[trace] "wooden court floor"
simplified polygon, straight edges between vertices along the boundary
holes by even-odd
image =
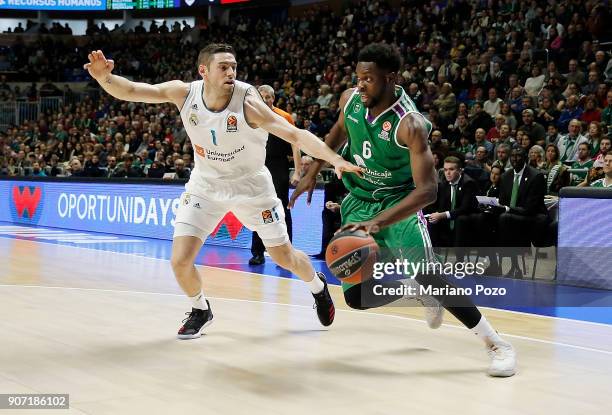
[[[312,307],[312,297],[301,281],[200,266],[205,279],[205,293],[210,299],[215,319],[201,340],[179,341],[174,338],[188,305],[174,281],[168,261],[23,240],[0,238],[0,393],[70,393],[71,410],[0,410],[0,414],[180,414],[445,414],[612,414],[612,326],[494,310],[483,311],[518,351],[519,373],[512,378],[498,379],[485,376],[488,358],[479,340],[449,317],[439,330],[428,330],[419,307],[386,308],[373,312],[356,312],[344,306],[339,287],[331,287],[338,310],[335,323],[328,329],[320,327]]]

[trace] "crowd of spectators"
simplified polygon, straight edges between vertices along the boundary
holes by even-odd
[[[115,73],[152,84],[172,79],[193,80],[197,77],[195,61],[200,47],[211,41],[231,42],[237,50],[238,78],[255,85],[272,84],[277,98],[275,105],[291,114],[298,127],[306,128],[323,139],[337,118],[339,94],[356,84],[355,64],[358,51],[369,42],[394,42],[405,60],[397,80],[434,125],[431,146],[439,169],[448,154],[457,155],[484,189],[487,185],[493,165],[509,169],[510,148],[521,145],[529,154],[529,163],[547,173],[547,193],[556,194],[561,186],[596,180],[609,142],[605,140],[612,128],[612,91],[608,92],[612,73],[612,62],[601,44],[608,39],[608,7],[598,1],[567,1],[549,2],[504,0],[499,2],[464,0],[425,3],[405,1],[395,9],[387,1],[352,1],[338,16],[321,7],[311,9],[301,18],[287,18],[281,24],[264,19],[250,19],[242,15],[232,18],[229,26],[202,24],[196,36],[186,30],[145,29],[142,25],[132,33],[114,33],[98,28],[82,47],[63,37],[44,36],[32,45],[18,41],[0,54],[0,60],[25,81],[42,80],[63,81],[80,72],[89,50],[101,49],[115,61]],[[11,127],[0,136],[0,171],[4,174],[83,175],[117,177],[159,177],[178,170],[186,177],[193,166],[193,153],[176,108],[165,104],[153,105],[119,102],[104,94],[45,112],[38,120]],[[0,80],[0,93],[5,101],[22,99],[25,93]]]

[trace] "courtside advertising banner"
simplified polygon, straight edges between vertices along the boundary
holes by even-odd
[[[184,188],[183,184],[170,185],[106,183],[94,182],[76,182],[72,181],[60,182],[0,180],[0,221],[50,227],[172,240],[174,221]],[[315,190],[311,207],[306,207],[305,196],[298,201],[297,205],[292,211],[294,244],[308,253],[319,253],[321,244],[321,210],[323,206],[323,190]],[[251,248],[251,232],[229,211],[210,236],[207,243],[234,247]]]

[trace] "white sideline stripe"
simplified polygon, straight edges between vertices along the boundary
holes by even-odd
[[[558,320],[572,322],[572,323],[592,325],[610,328],[610,324],[574,319],[563,317],[551,316],[540,314],[536,314],[511,310],[501,309],[489,307],[477,307],[480,309],[487,309],[506,313],[523,315],[537,318]],[[54,245],[58,246],[76,249],[81,249],[100,252],[100,251],[114,254],[130,256],[141,259],[147,259],[166,262],[170,259],[166,259],[148,256],[144,253],[132,253],[118,252],[100,249],[65,245]],[[251,275],[272,277],[277,278],[283,278],[278,276],[247,271],[237,270],[232,269],[227,271],[229,271]],[[211,268],[219,268],[213,265],[208,265],[196,264],[196,266]],[[27,241],[30,242],[38,242],[45,243],[45,241]],[[331,285],[329,286],[341,288],[339,286]],[[240,265],[246,265],[246,263],[240,263]],[[225,270],[228,269],[220,268]]]
[[[164,293],[136,291],[92,288],[70,287],[48,286],[5,284],[0,284],[1,288],[31,288],[54,289],[93,292],[104,292],[128,294],[139,294],[184,297],[184,294]],[[612,351],[593,348],[565,343],[546,340],[504,333],[499,333],[504,336],[540,343],[565,347],[585,351],[612,355]],[[264,301],[241,299],[236,299],[221,297],[207,297],[209,298],[222,301],[230,301],[265,304],[269,305],[295,307],[311,309],[311,306]],[[422,320],[409,317],[352,310],[340,309],[336,311],[351,313],[357,313],[372,316],[376,316],[387,317],[421,323],[426,323]],[[444,323],[443,326],[461,330],[467,330],[463,327]]]

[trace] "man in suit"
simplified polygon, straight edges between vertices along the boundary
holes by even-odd
[[[444,159],[444,172],[445,180],[438,184],[437,199],[427,210],[431,212],[427,215],[432,243],[435,247],[447,247],[452,246],[457,247],[456,254],[458,261],[464,261],[465,251],[463,247],[469,246],[470,225],[473,221],[472,214],[476,212],[478,187],[476,182],[464,173],[460,159],[454,156],[449,156]]]
[[[276,136],[269,133],[266,148],[266,155],[265,166],[270,171],[277,196],[281,200],[285,213],[285,220],[289,237],[292,241],[292,220],[291,213],[287,207],[289,196],[289,187],[290,183],[289,174],[290,165],[288,157],[293,156],[295,165],[295,171],[291,181],[297,182],[301,174],[301,159],[299,149]],[[266,104],[276,113],[284,118],[291,124],[295,124],[290,114],[274,106],[275,94],[274,89],[269,85],[261,85],[258,90]],[[264,253],[265,249],[263,242],[257,233],[253,231],[251,250],[253,256],[249,261],[249,265],[261,265],[265,263]]]
[[[544,198],[546,191],[546,185],[544,176],[542,172],[526,164],[527,157],[524,148],[517,147],[512,150],[510,159],[513,169],[505,172],[501,177],[500,186],[499,202],[504,211],[500,216],[498,222],[498,232],[501,247],[514,248],[507,253],[511,254],[512,266],[506,277],[522,278],[522,273],[518,265],[518,256],[514,249],[520,247],[529,247],[532,239],[532,233],[542,231],[549,220],[548,213],[544,203]]]

